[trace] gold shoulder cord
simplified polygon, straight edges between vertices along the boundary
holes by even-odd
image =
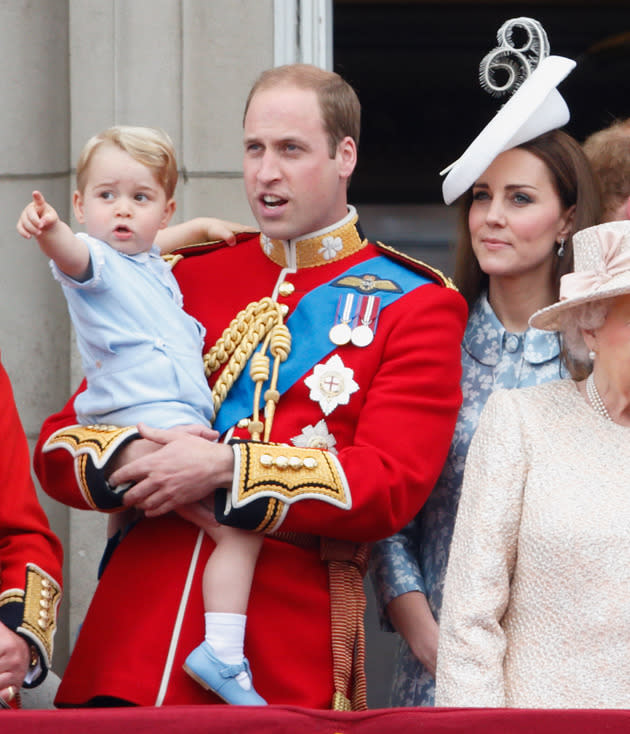
[[[267,296],[259,301],[251,303],[234,318],[213,347],[204,356],[205,373],[207,378],[225,364],[225,368],[219,377],[212,390],[215,413],[219,410],[226,396],[251,357],[250,374],[255,384],[252,419],[247,426],[253,440],[260,440],[262,433],[263,441],[268,441],[279,396],[277,385],[280,364],[288,358],[291,347],[291,335],[283,320],[282,307]],[[264,422],[260,420],[260,399],[264,383],[270,378],[270,362],[267,349],[274,359],[270,384],[264,395],[265,403]],[[259,353],[252,355],[262,341],[262,347]]]

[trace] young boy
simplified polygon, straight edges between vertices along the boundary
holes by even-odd
[[[61,283],[75,330],[88,387],[74,402],[81,424],[149,425],[162,428],[180,426],[212,441],[218,436],[211,428],[213,405],[201,358],[205,331],[200,323],[183,311],[181,290],[161,255],[182,244],[204,238],[223,237],[232,224],[210,219],[193,220],[177,228],[177,238],[164,232],[175,210],[174,191],[177,180],[177,168],[172,142],[164,132],[148,128],[121,126],[108,129],[88,140],[77,163],[77,188],[73,196],[74,214],[87,232],[75,235],[39,191],[33,192],[33,200],[24,208],[17,225],[18,232],[27,239],[34,237],[50,260],[54,277]],[[247,602],[262,536],[218,525],[206,507],[198,504],[182,506],[177,512],[206,531],[217,544],[204,570],[203,589],[206,625],[206,640],[187,657],[185,668],[193,678],[229,703],[248,705],[266,704],[252,686],[249,666],[243,652]]]

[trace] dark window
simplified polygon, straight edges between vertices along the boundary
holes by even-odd
[[[481,58],[496,45],[496,31],[507,18],[525,15],[538,19],[547,30],[552,54],[567,56],[579,62],[575,70],[560,87],[573,116],[566,129],[579,140],[617,118],[630,117],[630,11],[627,0],[616,2],[469,2],[334,2],[334,68],[356,87],[364,108],[359,164],[351,186],[351,201],[369,204],[426,204],[442,202],[439,171],[460,155],[502,103],[486,94],[478,85],[478,68]]]

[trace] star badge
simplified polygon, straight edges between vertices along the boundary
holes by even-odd
[[[313,374],[306,378],[304,382],[310,390],[310,399],[319,403],[324,414],[329,415],[339,405],[347,405],[351,395],[359,389],[359,385],[353,380],[353,370],[344,366],[340,357],[335,354],[324,364],[319,364],[314,367]]]
[[[336,456],[337,452],[335,445],[336,445],[336,440],[329,430],[325,420],[321,419],[315,426],[309,425],[303,428],[301,434],[295,436],[290,439],[294,446],[304,448],[315,448],[327,450]]]

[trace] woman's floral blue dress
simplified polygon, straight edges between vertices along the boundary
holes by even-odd
[[[560,341],[557,334],[531,328],[520,334],[506,332],[483,293],[471,310],[462,345],[462,385],[463,400],[448,457],[439,480],[426,503],[414,520],[399,533],[376,544],[372,554],[370,571],[384,628],[393,630],[382,610],[393,598],[410,591],[420,591],[426,595],[434,616],[439,619],[444,578],[468,449],[482,410],[491,393],[500,388],[516,388],[539,384],[568,376],[560,360]],[[434,679],[411,652],[405,641],[401,639],[390,700],[391,706],[431,706],[434,702]]]

